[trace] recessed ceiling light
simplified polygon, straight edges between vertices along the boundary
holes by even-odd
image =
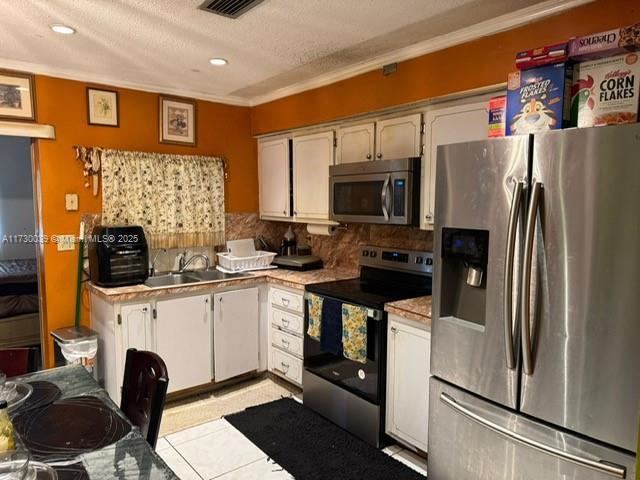
[[[228,64],[228,62],[226,59],[222,58],[213,58],[208,61],[213,65],[218,66],[223,66]]]
[[[65,25],[59,24],[55,24],[50,26],[51,29],[55,32],[60,34],[69,35],[73,34],[77,31],[73,28]]]

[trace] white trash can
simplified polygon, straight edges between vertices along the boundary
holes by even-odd
[[[98,333],[85,326],[56,329],[50,333],[54,339],[56,357],[59,357],[58,351],[64,359],[66,365],[81,365],[98,380],[97,358],[98,342]]]

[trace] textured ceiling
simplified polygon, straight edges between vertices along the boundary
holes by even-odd
[[[388,52],[487,20],[540,2],[540,0],[266,0],[235,21],[197,9],[202,0],[3,0],[0,21],[0,67],[23,67],[32,71],[168,92],[184,92],[193,96],[234,98],[239,102],[367,60]],[[77,33],[71,36],[56,35],[48,27],[55,22],[76,27]],[[213,67],[207,62],[210,57],[224,57],[231,63],[224,67]]]

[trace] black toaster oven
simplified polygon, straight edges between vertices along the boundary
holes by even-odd
[[[149,260],[148,247],[143,228],[139,226],[101,226],[95,226],[88,242],[88,249],[91,281],[97,285],[105,287],[111,287],[133,285],[143,283],[148,277],[148,266]]]

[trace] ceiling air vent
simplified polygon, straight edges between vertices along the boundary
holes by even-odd
[[[263,0],[208,0],[199,7],[199,8],[206,11],[227,17],[235,19],[242,15],[262,2]]]

